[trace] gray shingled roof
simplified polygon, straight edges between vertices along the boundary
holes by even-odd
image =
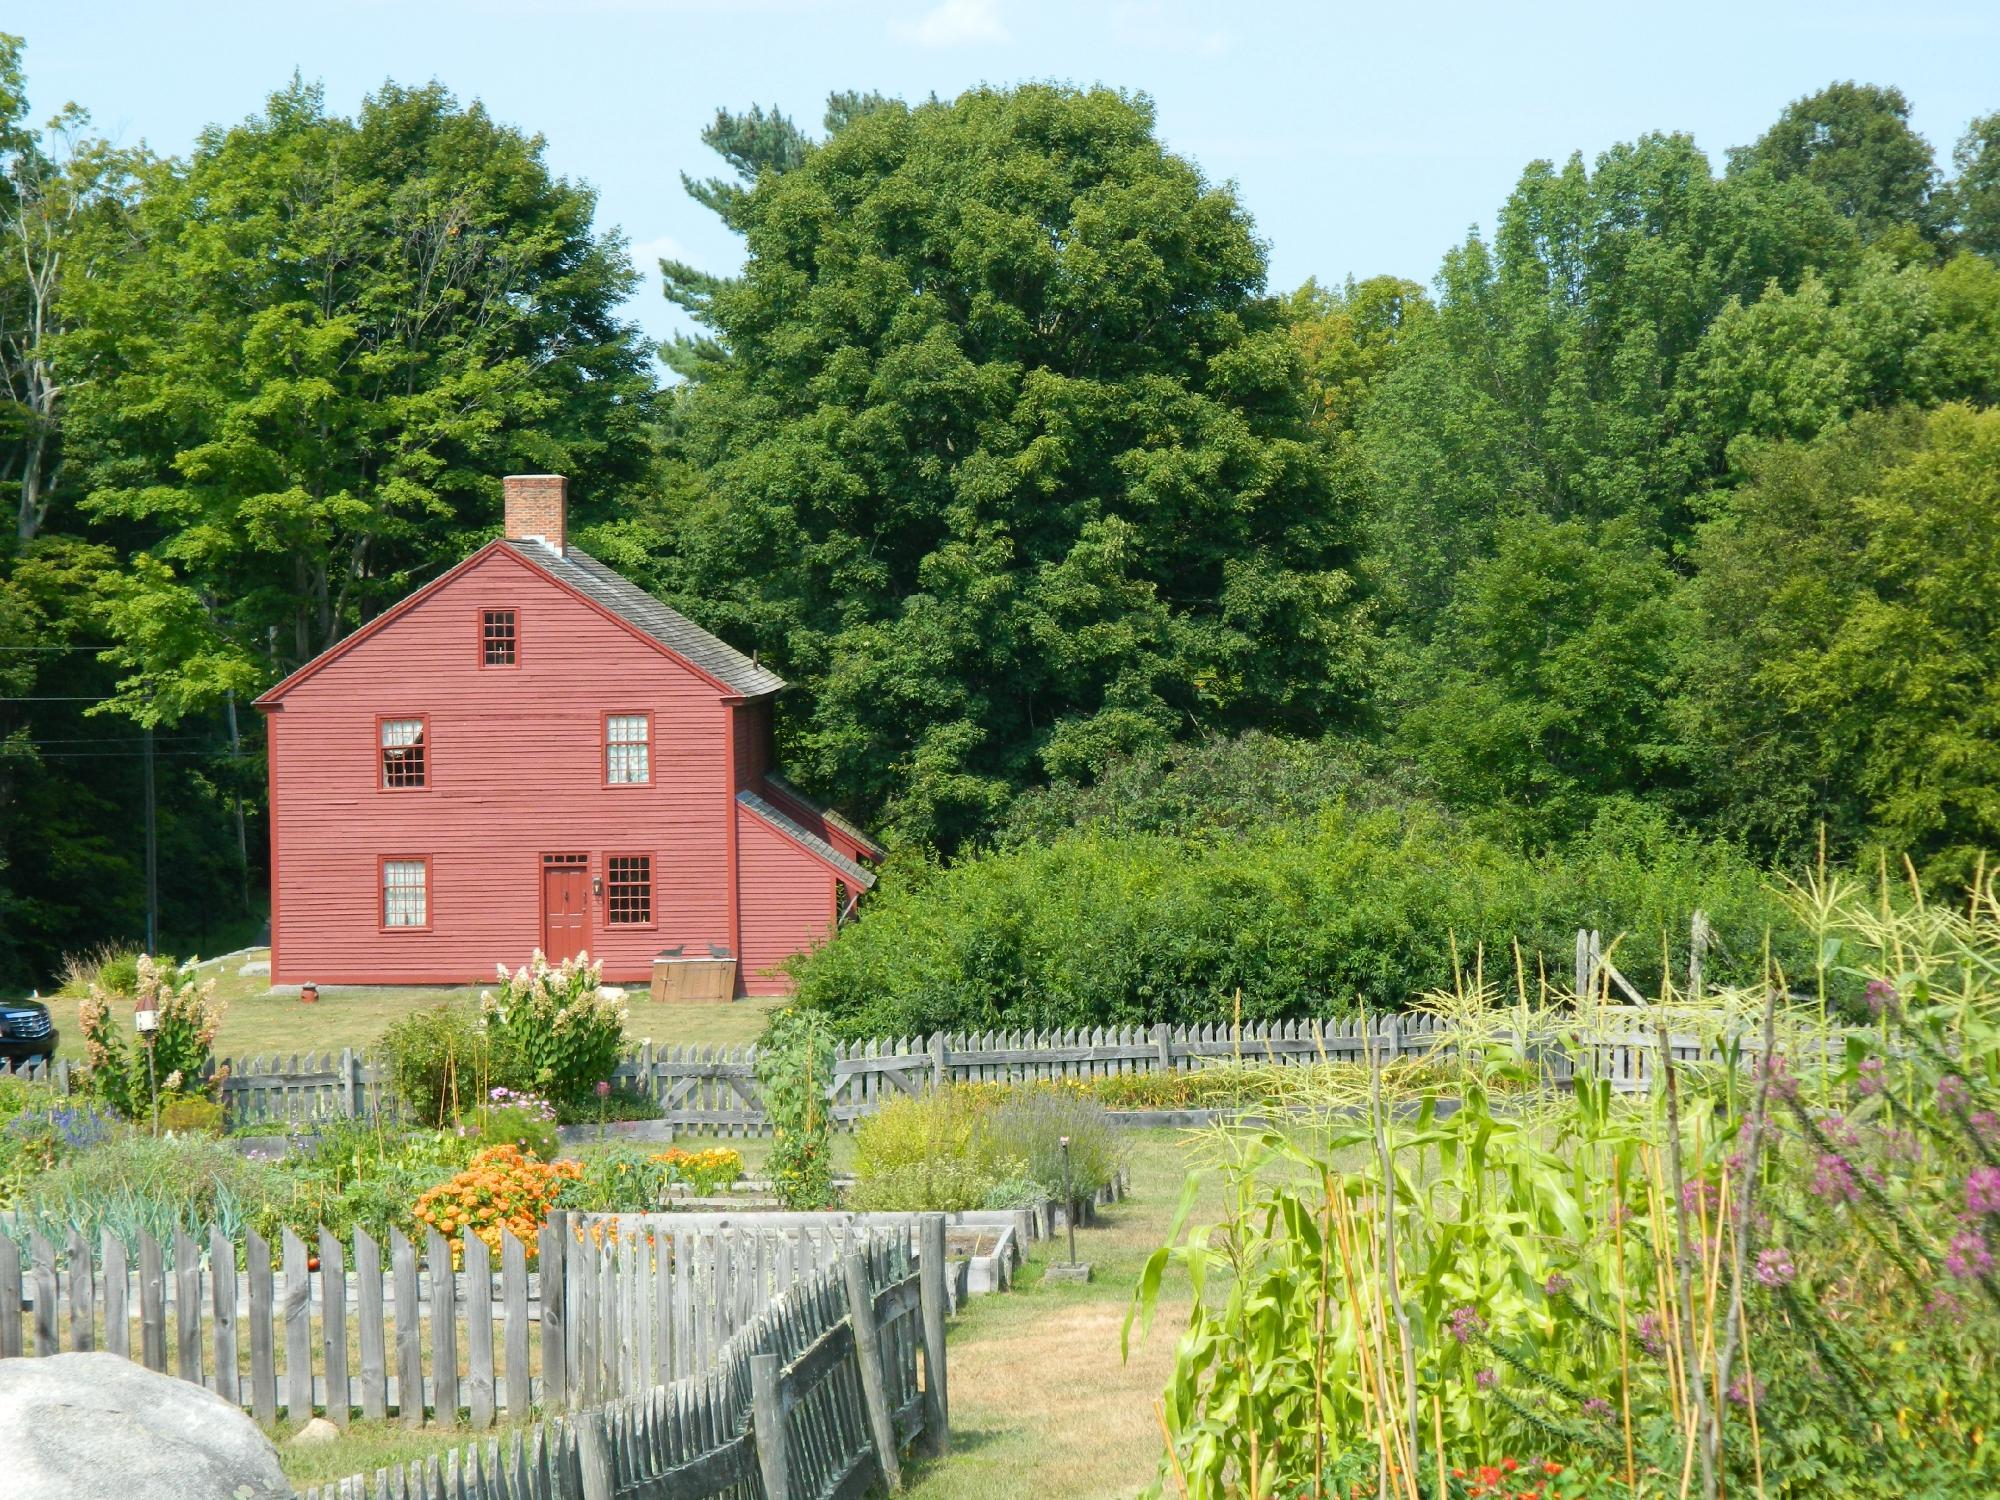
[[[759,793],[747,789],[738,792],[737,801],[771,823],[795,842],[818,855],[841,872],[853,884],[863,890],[871,888],[875,882],[874,874],[842,853],[821,837],[813,833]]]
[[[882,858],[886,852],[874,839],[841,814],[807,796],[785,777],[774,771],[765,771],[765,779],[783,793],[815,811],[826,823],[847,835],[876,858]]]
[[[784,680],[650,595],[575,546],[562,553],[538,539],[516,540],[506,543],[523,558],[610,611],[745,698],[772,694],[786,686]]]

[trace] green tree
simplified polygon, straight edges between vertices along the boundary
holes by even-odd
[[[1909,126],[1910,103],[1899,89],[1845,82],[1835,83],[1788,105],[1776,123],[1752,145],[1730,152],[1731,174],[1766,172],[1778,180],[1803,179],[1821,190],[1841,214],[1854,222],[1865,239],[1873,240],[1907,226],[1935,238],[1943,226],[1934,195],[1939,180],[1932,148]]]
[[[1954,149],[1955,178],[1953,184],[1954,207],[1964,246],[1986,256],[2000,259],[2000,111],[1973,120]]]
[[[1844,263],[1858,253],[1854,234],[1811,185],[1753,174],[1717,180],[1703,154],[1684,136],[1652,136],[1607,152],[1588,170],[1579,156],[1559,170],[1547,161],[1530,165],[1504,207],[1491,245],[1476,235],[1445,257],[1436,315],[1417,330],[1360,415],[1360,439],[1370,478],[1370,563],[1398,629],[1422,641],[1441,619],[1463,569],[1491,552],[1497,517],[1524,507],[1558,520],[1628,518],[1669,544],[1687,534],[1690,496],[1707,480],[1715,459],[1687,446],[1674,412],[1675,393],[1714,316],[1733,300],[1753,300],[1770,284],[1789,290],[1811,269]]]
[[[2000,447],[2000,413],[1949,404],[1927,414],[1910,410],[1859,415],[1809,442],[1774,445],[1750,457],[1751,481],[1731,496],[1727,513],[1705,528],[1694,557],[1705,641],[1685,707],[1716,793],[1717,819],[1736,826],[1768,850],[1801,852],[1824,823],[1839,849],[1872,840],[1893,855],[1910,852],[1943,882],[1968,875],[1977,850],[2000,845]]]
[[[643,340],[616,312],[635,279],[619,241],[592,229],[593,194],[548,172],[539,139],[494,122],[477,104],[462,108],[442,86],[381,88],[352,120],[327,115],[319,89],[295,81],[249,122],[205,131],[190,161],[153,165],[128,229],[73,296],[79,328],[66,341],[67,358],[94,363],[100,374],[74,400],[73,424],[90,451],[90,516],[135,538],[141,552],[101,584],[102,623],[117,639],[121,711],[163,723],[253,689],[318,652],[482,540],[496,519],[499,474],[539,468],[570,473],[588,520],[643,471],[650,378]]]
[[[1533,847],[1575,836],[1588,828],[1607,799],[1662,799],[1680,782],[1682,756],[1667,710],[1693,631],[1673,573],[1634,523],[1617,519],[1598,526],[1525,512],[1502,521],[1494,554],[1468,567],[1437,636],[1419,662],[1414,699],[1401,718],[1399,738],[1426,783],[1495,834]]]
[[[670,426],[675,452],[702,474],[668,521],[685,539],[669,580],[800,685],[783,727],[790,764],[906,839],[949,845],[988,826],[1014,790],[1049,775],[1085,775],[1117,751],[1253,722],[1304,729],[1339,720],[1360,698],[1364,634],[1349,573],[1353,518],[1329,500],[1328,460],[1309,430],[1298,353],[1264,288],[1264,254],[1235,198],[1160,146],[1149,102],[1108,91],[1034,86],[859,113],[787,172],[759,174],[742,205],[747,268],[697,310],[727,354],[676,400]]]

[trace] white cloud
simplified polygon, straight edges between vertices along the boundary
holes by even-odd
[[[663,235],[633,243],[629,252],[635,266],[648,275],[655,274],[658,261],[665,259],[688,263],[692,258],[688,249],[672,235]]]
[[[996,0],[944,0],[914,23],[899,23],[891,27],[896,35],[924,47],[939,48],[1008,42],[1010,35],[999,16]]]

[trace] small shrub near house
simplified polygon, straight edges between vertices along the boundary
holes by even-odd
[[[409,1118],[434,1127],[454,1122],[463,1110],[474,1108],[489,1092],[493,1071],[492,1040],[478,1010],[467,1004],[448,1002],[410,1012],[390,1025],[379,1042],[394,1092]]]
[[[527,965],[511,973],[500,967],[498,988],[481,994],[481,1016],[491,1044],[493,1081],[546,1097],[560,1110],[592,1099],[597,1084],[609,1078],[620,1056],[626,1014],[621,1004],[601,990],[601,966],[580,955],[553,965],[537,950]]]

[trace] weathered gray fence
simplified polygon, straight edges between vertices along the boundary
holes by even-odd
[[[0,1357],[105,1348],[173,1373],[250,1409],[261,1421],[301,1423],[319,1410],[341,1426],[356,1416],[479,1428],[535,1409],[589,1407],[698,1375],[779,1296],[833,1268],[848,1251],[892,1243],[908,1251],[911,1225],[809,1228],[677,1226],[666,1215],[630,1232],[556,1213],[537,1235],[537,1270],[530,1271],[528,1247],[503,1231],[498,1259],[469,1231],[456,1244],[433,1232],[419,1246],[392,1231],[386,1252],[363,1230],[346,1243],[322,1230],[310,1244],[286,1230],[277,1253],[253,1232],[237,1242],[218,1230],[161,1244],[142,1232],[132,1247],[108,1233],[95,1248],[72,1230],[59,1244],[32,1234],[25,1258],[15,1241],[0,1233]]]
[[[340,1500],[391,1493],[417,1500],[843,1500],[900,1485],[900,1450],[921,1438],[933,1453],[948,1450],[948,1381],[945,1357],[940,1220],[915,1273],[907,1244],[880,1240],[814,1272],[775,1299],[722,1346],[705,1371],[593,1410],[539,1425],[526,1435],[453,1451],[444,1461],[354,1478],[308,1491],[306,1500]]]

